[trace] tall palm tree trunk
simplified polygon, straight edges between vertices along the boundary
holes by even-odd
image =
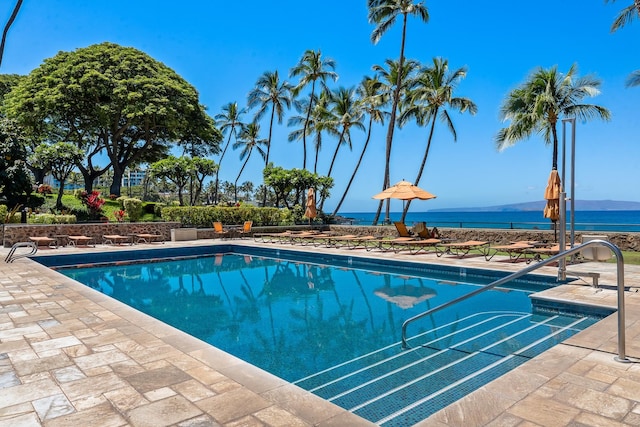
[[[418,172],[417,176],[414,182],[414,185],[419,185],[420,180],[424,170],[430,149],[432,138],[434,133],[435,125],[437,114],[439,109],[437,107],[434,112],[430,130],[427,144],[421,165]],[[403,210],[401,221],[404,222],[410,206],[412,201],[413,200],[408,200]]]
[[[250,153],[245,160],[237,177],[234,184],[234,202],[236,203],[238,202],[237,193],[237,184],[240,177],[250,157]]]
[[[393,137],[396,124],[396,113],[398,105],[403,72],[404,58],[404,54],[406,34],[407,15],[406,12],[403,16],[403,24],[400,55],[398,69],[398,73],[394,90],[392,106],[386,140],[385,161],[385,170],[383,186],[383,191],[390,186],[390,161]],[[386,206],[385,223],[390,223],[390,199],[387,199]],[[373,223],[377,225],[382,205],[385,200],[381,200],[375,217]]]
[[[214,191],[213,203],[216,204],[218,203],[219,180],[219,172],[221,165],[222,161],[230,143],[231,137],[231,136],[233,132],[232,129],[229,133],[229,136],[222,153],[219,160],[218,165],[218,167],[216,171],[216,175]]]
[[[313,80],[309,103],[305,120],[303,128],[303,169],[306,169],[307,151],[306,136],[309,122],[313,105],[314,94],[315,88],[315,80]]]
[[[270,123],[269,133],[267,145],[267,150],[265,160],[265,168],[269,163],[269,159],[271,143],[273,123],[275,115],[275,106],[272,106],[272,110],[271,114]],[[267,189],[266,185],[263,185],[264,189],[263,190],[263,194],[262,207],[266,206],[267,190]]]
[[[345,199],[360,166],[367,148],[370,141],[371,131],[373,120],[370,116],[368,132],[366,140],[360,155],[357,163],[350,179],[343,194],[334,211],[332,215],[335,216],[338,212]]]

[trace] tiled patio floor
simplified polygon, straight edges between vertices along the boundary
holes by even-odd
[[[0,426],[125,426],[346,426],[371,425],[367,421],[261,370],[27,259],[20,259],[10,264],[0,263]],[[626,266],[626,353],[631,363],[621,363],[614,360],[617,349],[617,315],[611,316],[421,422],[418,426],[640,426],[640,294],[640,269]],[[615,264],[580,264],[571,268],[602,272],[598,290],[587,283],[560,286],[544,292],[544,298],[579,301],[616,307]],[[413,255],[349,251],[352,256],[380,256],[434,263],[459,264],[516,271],[523,265],[478,258],[457,259],[437,258],[434,254]],[[38,254],[101,251],[123,248],[99,245],[95,248],[42,249]],[[168,243],[162,247],[211,244],[217,241],[206,241]],[[255,245],[252,241],[233,240],[234,244]],[[555,276],[556,269],[544,266],[543,271]],[[318,251],[313,247],[295,247],[300,250]],[[9,249],[3,248],[0,253],[4,257]]]

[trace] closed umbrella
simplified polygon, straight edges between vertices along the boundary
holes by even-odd
[[[557,170],[553,169],[550,174],[544,197],[547,201],[546,205],[543,212],[543,216],[550,219],[554,224],[554,236],[555,234],[555,226],[560,216],[560,211],[559,207],[560,203],[561,181]]]
[[[315,199],[315,192],[313,188],[310,188],[307,194],[306,207],[304,215],[305,217],[309,218],[310,221],[317,216],[316,204]]]

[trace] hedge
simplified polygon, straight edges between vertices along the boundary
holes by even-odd
[[[291,212],[287,209],[282,209],[271,207],[260,208],[249,205],[243,205],[236,207],[208,206],[176,206],[162,207],[161,212],[162,219],[166,221],[174,221],[181,222],[183,226],[188,227],[211,228],[214,221],[219,221],[225,224],[241,224],[248,220],[253,221],[253,226],[279,225],[285,223],[292,223]]]

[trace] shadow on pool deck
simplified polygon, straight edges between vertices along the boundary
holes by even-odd
[[[219,425],[356,426],[370,423],[320,398],[65,277],[27,259],[0,266],[0,426],[31,425],[63,426],[74,425]],[[610,316],[421,422],[418,426],[615,425],[640,426],[640,329],[640,268],[626,265],[626,354],[633,363],[621,363],[614,360],[617,349],[617,315]],[[543,292],[545,298],[616,307],[616,291],[608,288],[615,283],[615,264],[582,264],[571,268],[600,270],[602,288],[597,289],[582,281],[575,285],[562,285]],[[431,254],[409,255],[346,250],[351,256],[380,257],[514,271],[523,266],[480,259],[443,259]],[[146,248],[149,244],[123,248],[99,245],[95,248],[66,248],[39,251],[39,255]],[[215,244],[219,241],[167,242],[165,247]],[[238,240],[223,244],[254,245],[258,243]],[[316,252],[318,247],[293,246],[298,250]],[[555,275],[556,269],[544,266],[540,272]],[[339,253],[344,251],[323,247],[323,251]]]

